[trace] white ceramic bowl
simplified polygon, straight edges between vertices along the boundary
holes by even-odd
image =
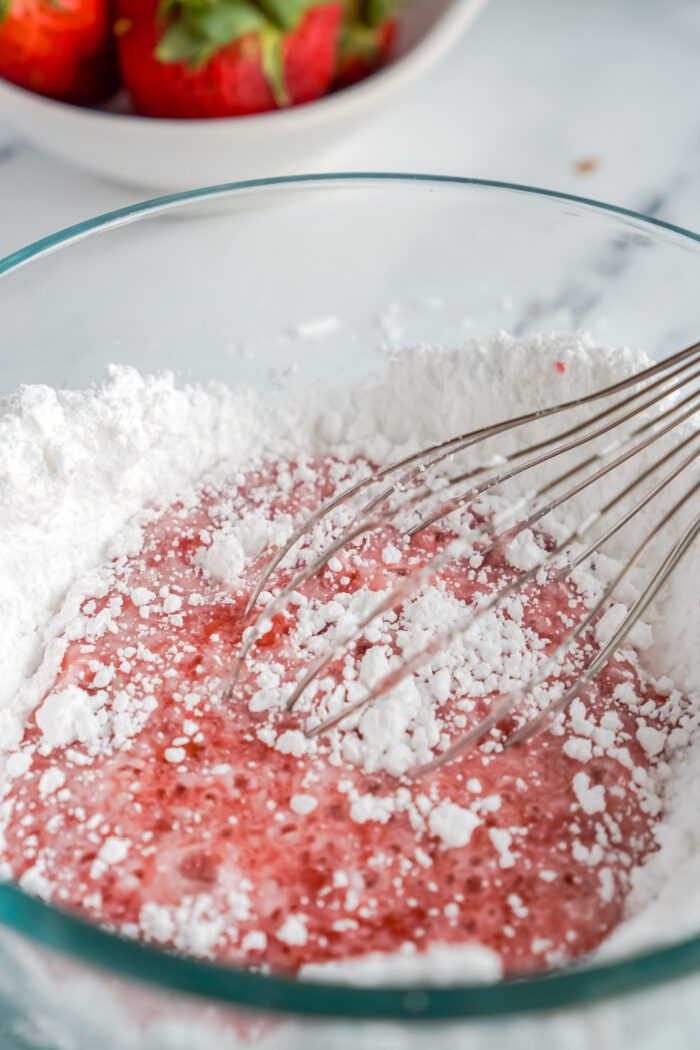
[[[356,126],[370,119],[383,103],[430,69],[446,52],[478,12],[485,0],[414,0],[407,8],[392,62],[383,69],[357,85],[307,105],[252,117],[186,121],[144,118],[128,114],[76,107],[39,96],[0,80],[0,116],[20,134],[40,148],[82,168],[116,180],[157,190],[176,190],[198,185],[287,173],[306,167],[309,161],[352,132]]]

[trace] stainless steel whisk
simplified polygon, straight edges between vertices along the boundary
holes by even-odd
[[[518,574],[452,629],[436,635],[423,649],[386,674],[367,694],[306,731],[308,737],[321,735],[370,703],[378,702],[456,637],[470,630],[480,618],[545,572],[551,581],[562,581],[597,552],[647,507],[664,503],[663,511],[596,602],[545,659],[534,676],[512,692],[494,697],[488,715],[414,775],[432,770],[477,744],[559,667],[571,645],[586,631],[610,604],[621,583],[685,509],[691,510],[689,523],[674,531],[670,543],[612,636],[591,657],[571,686],[505,740],[503,748],[528,740],[583,693],[635,626],[700,534],[700,515],[691,514],[700,486],[700,442],[700,429],[691,420],[700,410],[700,342],[634,375],[590,395],[457,436],[412,454],[371,474],[344,490],[311,514],[270,559],[253,590],[246,612],[252,618],[259,599],[287,555],[334,512],[365,494],[369,496],[334,540],[298,572],[251,622],[225,692],[230,697],[246,658],[274,615],[284,610],[294,592],[354,540],[397,519],[398,511],[415,510],[431,498],[439,503],[405,530],[409,537],[474,504],[481,495],[565,457],[565,470],[535,486],[516,507],[517,519],[500,533],[493,522],[483,524],[471,548],[483,555],[532,526],[666,437],[670,446],[547,552],[536,567]],[[287,704],[290,711],[310,685],[379,618],[402,604],[456,557],[454,543],[402,581],[301,676]],[[534,443],[471,469],[441,477],[438,489],[431,481],[436,467],[446,468],[458,455],[493,438],[542,421],[584,409],[610,397],[612,403]],[[682,475],[690,478],[680,494],[668,490]],[[570,460],[582,448],[587,454],[570,465]],[[597,524],[604,530],[586,542]]]

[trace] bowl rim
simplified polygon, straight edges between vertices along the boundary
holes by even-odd
[[[0,80],[0,101],[4,95],[12,102],[49,113],[53,118],[81,122],[87,130],[99,124],[144,137],[175,135],[209,138],[214,134],[229,138],[234,128],[251,136],[278,134],[282,130],[293,133],[350,115],[359,107],[370,103],[376,96],[396,90],[430,68],[441,56],[449,51],[461,33],[477,16],[489,0],[451,0],[448,7],[406,53],[395,58],[363,80],[304,104],[245,116],[194,119],[160,118],[117,112],[99,107],[76,105],[42,95],[8,81]]]
[[[507,979],[500,982],[441,986],[420,984],[369,988],[331,982],[310,981],[249,971],[176,954],[108,931],[42,901],[8,882],[0,884],[0,924],[46,947],[119,977],[249,1010],[340,1019],[410,1021],[473,1019],[538,1012],[606,1000],[662,984],[700,970],[700,934],[663,946],[587,966],[577,965],[528,977]],[[99,215],[42,238],[0,259],[0,277],[7,277],[29,263],[95,235],[194,202],[251,191],[303,185],[321,188],[333,184],[358,187],[396,182],[424,188],[450,186],[520,194],[579,207],[585,212],[635,220],[637,224],[700,244],[700,235],[677,225],[622,207],[559,191],[508,182],[443,175],[379,172],[353,172],[285,176],[228,183],[162,196]]]
[[[240,180],[155,196],[121,208],[109,211],[71,225],[34,241],[0,258],[0,277],[40,257],[101,232],[194,202],[235,194],[242,191],[300,185],[324,185],[335,181],[346,184],[354,182],[386,183],[392,180],[407,183],[477,187],[498,191],[503,190],[583,206],[595,212],[633,219],[645,225],[676,234],[693,242],[700,243],[700,234],[678,225],[625,207],[570,193],[520,183],[458,176],[369,170],[350,172],[326,172]]]

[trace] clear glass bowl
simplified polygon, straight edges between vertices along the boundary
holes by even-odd
[[[169,367],[189,379],[250,383],[278,401],[312,382],[356,380],[376,368],[381,347],[419,344],[451,345],[504,328],[515,334],[586,329],[607,344],[631,344],[657,357],[694,341],[700,333],[700,237],[625,210],[531,188],[446,178],[386,175],[329,175],[238,184],[178,195],[122,210],[57,234],[0,261],[0,307],[4,342],[0,357],[0,395],[28,382],[81,388],[102,377],[109,362],[131,363],[144,373]],[[352,989],[262,976],[182,958],[107,934],[5,885],[0,887],[0,1026],[2,1047],[200,1050],[248,1047],[422,1048],[432,1046],[470,1048],[648,1047],[693,1045],[700,1017],[700,936],[634,957],[490,986]]]

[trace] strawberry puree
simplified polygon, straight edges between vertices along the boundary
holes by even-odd
[[[82,626],[107,622],[105,631],[67,631],[65,657],[50,694],[61,703],[74,687],[112,729],[96,743],[84,743],[72,733],[48,743],[43,705],[31,720],[21,748],[29,767],[16,769],[5,798],[5,861],[26,888],[126,934],[227,961],[294,971],[305,964],[439,943],[478,943],[498,953],[508,974],[532,970],[592,950],[620,921],[631,868],[649,852],[659,807],[647,775],[656,760],[637,740],[639,709],[652,730],[665,702],[641,677],[633,655],[614,658],[585,697],[583,728],[567,723],[501,755],[477,749],[427,777],[394,776],[341,759],[324,737],[306,754],[283,753],[281,739],[297,740],[317,702],[311,694],[291,713],[255,704],[267,669],[291,682],[311,657],[294,639],[300,604],[291,605],[257,644],[228,703],[221,696],[244,630],[244,608],[267,554],[259,554],[234,585],[225,586],[202,573],[200,557],[224,519],[302,513],[320,502],[356,468],[330,461],[295,474],[295,464],[266,467],[218,486],[203,486],[192,498],[150,517],[140,551],[109,566],[109,587],[82,602]],[[412,541],[377,533],[346,554],[341,569],[330,569],[298,589],[308,599],[327,604],[337,592],[387,588],[443,547],[450,535],[434,526]],[[518,625],[547,651],[583,605],[573,584],[529,588]],[[515,571],[501,552],[488,556],[477,572],[465,558],[441,573],[441,593],[468,603],[511,578]],[[453,690],[434,702],[450,739],[464,731],[464,698]],[[470,726],[488,709],[489,695],[476,698],[466,720]],[[453,805],[473,816],[444,832]],[[587,635],[577,644],[572,667],[593,643]],[[388,648],[395,652],[403,622],[399,614]],[[633,705],[612,698],[615,690],[635,695]],[[343,659],[331,668],[331,680],[342,681]],[[351,651],[357,661],[370,647],[365,639]]]

